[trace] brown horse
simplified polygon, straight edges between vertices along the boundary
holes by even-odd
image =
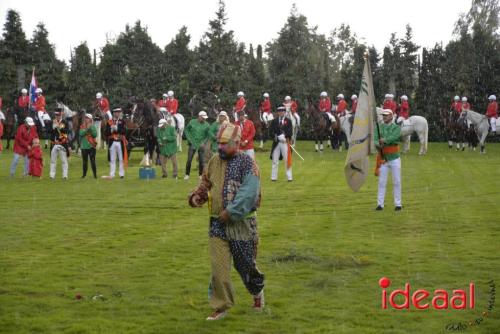
[[[443,108],[440,111],[440,116],[443,126],[445,133],[446,139],[448,142],[449,149],[452,149],[454,143],[456,143],[456,148],[457,152],[461,147],[461,151],[465,150],[465,143],[467,139],[467,134],[468,130],[467,123],[463,120],[459,119],[459,114],[453,110],[447,110]]]
[[[320,111],[317,105],[315,105],[309,98],[308,101],[305,115],[306,119],[311,120],[311,132],[315,140],[315,152],[323,151],[323,140],[328,140],[333,135],[340,135],[340,121],[334,112],[334,116],[336,121],[330,124],[326,114]]]
[[[261,118],[261,116],[259,110],[255,109],[248,109],[247,108],[246,113],[248,115],[248,119],[252,121],[254,125],[255,129],[255,139],[260,141],[261,143],[260,149],[261,148],[262,150],[263,142],[265,141],[267,133],[268,133],[268,128],[265,123]]]

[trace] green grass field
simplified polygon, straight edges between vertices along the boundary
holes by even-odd
[[[327,149],[323,154],[315,153],[311,142],[300,142],[297,148],[307,161],[294,160],[294,182],[286,183],[282,164],[278,182],[270,183],[271,163],[268,152],[256,154],[261,169],[263,202],[258,217],[261,239],[258,261],[259,268],[266,274],[266,311],[258,315],[251,308],[251,299],[234,270],[233,280],[236,291],[236,305],[223,321],[209,323],[204,319],[210,312],[207,300],[207,287],[210,273],[207,236],[208,209],[191,209],[186,202],[187,194],[198,182],[196,170],[189,181],[168,179],[138,180],[140,153],[134,152],[125,180],[81,179],[81,159],[71,157],[69,181],[62,181],[59,163],[57,180],[48,179],[49,158],[46,151],[43,180],[21,178],[21,163],[15,179],[7,178],[12,156],[11,151],[0,154],[0,333],[446,333],[445,326],[450,323],[467,323],[481,316],[490,299],[488,281],[500,282],[500,144],[487,144],[487,154],[449,151],[445,143],[430,143],[428,156],[417,156],[418,144],[412,146],[412,152],[402,157],[403,212],[393,212],[391,185],[386,198],[386,211],[375,212],[377,179],[372,174],[358,194],[348,190],[343,173],[345,154]],[[471,281],[476,283],[476,308],[472,310],[407,310],[381,309],[381,289],[377,282],[384,275],[393,281],[389,291],[401,289],[407,281],[415,289],[466,289]],[[480,324],[467,329],[467,333],[500,333],[500,304]],[[98,175],[105,175],[109,169],[102,150],[98,157]],[[181,179],[186,159],[186,152],[179,156]],[[77,294],[84,296],[81,300],[74,299]]]

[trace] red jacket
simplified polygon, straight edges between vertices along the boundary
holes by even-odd
[[[29,169],[28,174],[32,176],[40,177],[42,175],[43,165],[43,155],[40,146],[37,146],[32,148],[28,154],[29,158]]]
[[[409,105],[408,101],[404,101],[400,104],[399,111],[399,117],[403,117],[404,119],[408,119],[409,117],[410,108]]]
[[[96,100],[96,104],[98,108],[99,108],[101,112],[105,113],[110,110],[110,105],[108,100],[106,97],[102,97],[100,100]]]
[[[351,110],[353,114],[356,112],[357,106],[357,99],[352,101]]]
[[[453,101],[450,107],[450,109],[451,109],[459,113],[462,111],[462,103],[460,101],[456,102],[458,101]]]
[[[329,97],[324,98],[320,99],[319,106],[319,110],[323,112],[330,112],[331,110],[331,102]]]
[[[498,105],[496,101],[491,101],[488,105],[486,113],[486,116],[490,118],[491,117],[497,118],[498,116]]]
[[[240,112],[245,107],[246,103],[244,97],[240,97],[236,102],[234,106],[235,110],[235,112]]]
[[[162,99],[158,101],[156,105],[157,108],[162,108],[160,107],[167,108],[167,102],[168,104],[167,100],[168,101],[167,99]]]
[[[34,107],[36,111],[41,111],[46,112],[45,108],[46,104],[45,97],[41,95],[39,96],[37,96],[35,100]]]
[[[462,102],[462,110],[470,110],[471,108],[471,107],[470,103],[466,102]]]
[[[287,108],[289,107],[291,112],[293,113],[297,112],[298,106],[295,100],[292,100],[288,105],[286,102],[282,104]]]
[[[38,137],[37,131],[35,126],[31,127],[28,131],[26,124],[21,124],[19,127],[15,136],[14,145],[14,153],[25,156],[28,152],[28,146],[31,146],[33,139]]]
[[[21,108],[28,108],[29,104],[29,97],[27,94],[26,96],[21,95],[18,99],[18,106]]]
[[[174,98],[170,99],[168,99],[166,103],[167,106],[166,107],[168,112],[169,112],[172,114],[176,114],[178,109],[178,100]]]
[[[271,113],[272,112],[271,103],[269,98],[265,98],[264,101],[261,102],[260,108],[261,112]]]
[[[393,114],[396,114],[397,105],[395,101],[393,100],[385,100],[383,104],[383,109],[388,109],[392,110]]]
[[[344,115],[347,108],[347,104],[345,100],[344,99],[340,99],[337,105],[336,111],[338,115]]]
[[[255,132],[255,128],[253,122],[250,120],[245,120],[243,124],[241,136],[240,147],[241,150],[247,150],[252,149],[254,148],[253,139],[254,141]],[[240,126],[241,128],[240,122],[239,120],[235,122],[235,126]],[[243,145],[244,140],[249,142],[245,145]]]

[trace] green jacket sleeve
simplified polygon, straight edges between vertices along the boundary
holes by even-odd
[[[228,205],[225,209],[229,212],[232,221],[239,221],[243,219],[254,207],[256,202],[259,195],[260,183],[259,177],[250,173],[243,177],[243,181],[236,195],[232,201]]]

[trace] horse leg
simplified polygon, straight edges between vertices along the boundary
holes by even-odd
[[[318,144],[318,136],[316,136],[315,143],[315,152],[318,152],[319,149]]]
[[[319,145],[320,152],[323,152],[324,147],[323,144],[323,138],[320,138],[320,147]]]

